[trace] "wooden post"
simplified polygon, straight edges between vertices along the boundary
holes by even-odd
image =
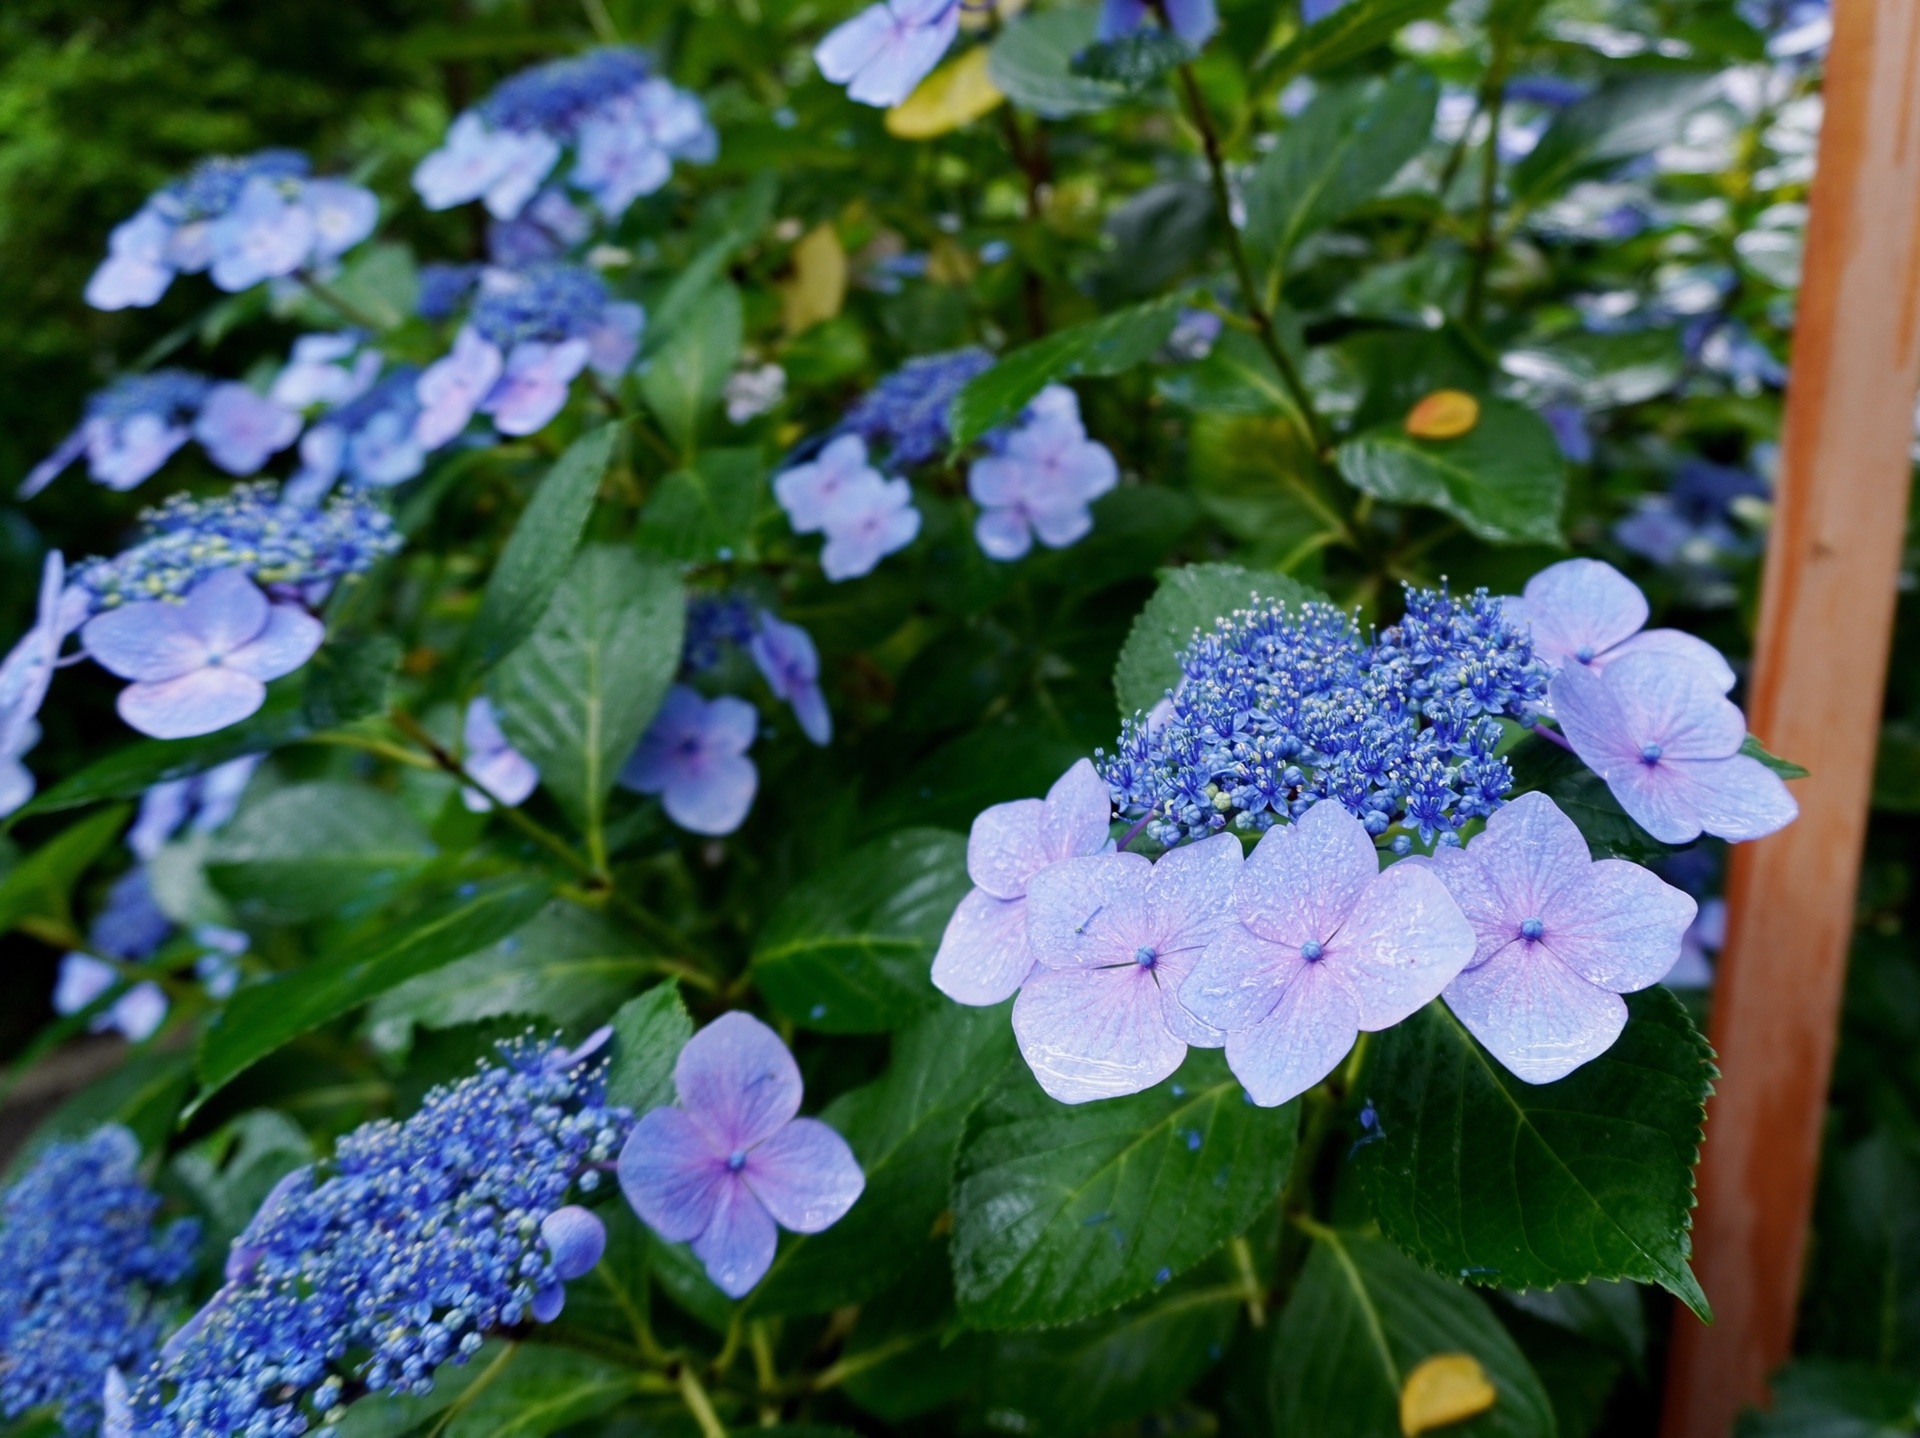
[[[1767,558],[1748,720],[1770,750],[1808,765],[1813,776],[1794,785],[1802,816],[1779,835],[1735,847],[1728,884],[1729,932],[1714,995],[1711,1033],[1724,1073],[1709,1109],[1695,1226],[1696,1271],[1717,1315],[1710,1328],[1677,1309],[1661,1438],[1725,1438],[1742,1407],[1765,1402],[1768,1373],[1790,1355],[1868,806],[1908,503],[1916,385],[1920,378],[1920,0],[1837,0],[1787,402],[1782,470]]]

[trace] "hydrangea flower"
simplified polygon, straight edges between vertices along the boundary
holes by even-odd
[[[909,545],[920,531],[922,516],[912,502],[912,490],[905,479],[891,479],[874,488],[857,489],[849,494],[828,516],[820,559],[823,574],[834,583],[869,574],[882,558]]]
[[[63,956],[53,996],[54,1011],[64,1015],[81,1011],[121,982],[121,970],[98,955],[127,965],[147,961],[172,934],[173,924],[154,900],[148,871],[143,863],[124,874],[110,887],[106,903],[90,924],[87,937],[88,952],[72,952]],[[91,1032],[118,1031],[131,1042],[141,1042],[153,1035],[164,1021],[170,1005],[164,990],[155,982],[141,980],[90,1021]]]
[[[1127,720],[1113,755],[1095,751],[1121,813],[1167,845],[1214,832],[1229,824],[1255,832],[1304,813],[1323,798],[1334,797],[1377,835],[1397,823],[1428,837],[1449,835],[1498,806],[1513,783],[1509,766],[1496,752],[1503,733],[1496,718],[1529,719],[1546,693],[1547,673],[1520,630],[1485,592],[1459,598],[1440,590],[1407,590],[1404,619],[1367,643],[1349,617],[1325,604],[1264,603],[1219,620],[1212,633],[1200,633],[1181,656],[1182,677],[1166,712]]]
[[[1001,1003],[1025,983],[1036,962],[1028,937],[1030,884],[1050,865],[1072,857],[1098,854],[1109,847],[1111,808],[1105,783],[1088,760],[1074,764],[1049,790],[1045,800],[1026,799],[990,806],[975,818],[968,840],[968,871],[975,887],[960,901],[945,930],[931,969],[933,984],[955,1001],[977,1006]]]
[[[1456,1016],[1505,1067],[1527,1083],[1553,1082],[1609,1049],[1625,1026],[1628,1010],[1619,995],[1649,987],[1665,976],[1680,956],[1682,937],[1696,916],[1695,900],[1638,865],[1613,858],[1594,862],[1579,830],[1544,793],[1522,795],[1489,819],[1485,832],[1463,849],[1440,850],[1430,862],[1473,928],[1477,942],[1470,964],[1446,986],[1444,998]]]
[[[288,485],[287,494],[302,504],[315,504],[343,475],[353,488],[389,488],[417,476],[424,468],[429,450],[418,434],[421,409],[417,393],[419,371],[409,364],[390,367],[370,389],[327,411],[309,427],[300,444],[302,468]]]
[[[1050,385],[1038,395],[1018,425],[990,439],[994,452],[972,462],[967,489],[983,510],[975,524],[976,539],[988,557],[1006,562],[1024,557],[1036,536],[1051,549],[1075,544],[1093,528],[1088,503],[1116,486],[1119,468],[1106,447],[1087,438],[1073,391],[1061,385]]]
[[[687,605],[681,664],[682,673],[702,673],[721,663],[724,649],[748,646],[758,631],[760,611],[750,600],[736,594],[690,596]]]
[[[493,808],[493,797],[513,807],[527,800],[540,781],[539,769],[511,745],[500,728],[490,701],[482,695],[471,700],[465,715],[463,737],[465,769],[488,790],[485,794],[470,788],[463,789],[462,798],[467,810],[482,813]]]
[[[138,1141],[125,1128],[109,1124],[82,1138],[49,1143],[0,1199],[0,1394],[0,1413],[11,1421],[40,1406],[51,1406],[61,1427],[74,1438],[97,1433],[101,1420],[100,1394],[112,1369],[144,1365],[154,1354],[165,1309],[162,1292],[183,1278],[193,1265],[199,1225],[185,1219],[158,1226],[161,1200],[140,1181]]]
[[[215,464],[232,475],[243,477],[257,472],[270,457],[293,443],[303,424],[298,414],[239,382],[217,383],[208,394],[194,422],[193,435]]]
[[[827,745],[832,738],[832,717],[819,686],[820,661],[814,643],[806,630],[763,611],[749,642],[749,652],[776,696],[788,702],[804,733],[817,745]]]
[[[1509,619],[1528,628],[1535,655],[1556,671],[1574,663],[1598,672],[1611,663],[1632,654],[1658,654],[1699,665],[1726,693],[1735,683],[1735,674],[1716,648],[1695,636],[1675,629],[1644,629],[1650,610],[1642,591],[1614,567],[1600,560],[1576,558],[1551,565],[1528,580],[1522,597],[1504,601]]]
[[[567,180],[592,198],[606,217],[618,218],[635,199],[658,190],[668,179],[674,160],[709,164],[717,155],[718,139],[698,98],[653,75],[640,52],[624,47],[605,47],[531,68],[503,82],[480,105],[456,118],[442,147],[426,157],[414,171],[414,186],[430,209],[443,209],[479,198],[496,219],[513,220],[528,205],[571,146],[577,158]]]
[[[198,583],[181,602],[139,601],[94,616],[81,631],[86,651],[107,670],[134,682],[119,693],[116,708],[130,726],[155,738],[182,738],[213,732],[250,716],[265,702],[265,682],[296,670],[310,658],[324,638],[324,625],[297,605],[272,603],[244,573],[226,569]]]
[[[378,203],[371,191],[344,181],[309,178],[307,159],[291,151],[269,150],[245,157],[214,157],[201,162],[188,175],[154,193],[138,213],[111,232],[108,257],[94,273],[85,291],[88,304],[103,310],[148,306],[159,301],[176,274],[208,271],[219,288],[234,293],[269,279],[327,266],[370,234],[378,218]]]
[[[559,259],[570,250],[584,243],[594,232],[594,217],[571,201],[561,189],[550,186],[543,189],[511,220],[490,219],[487,226],[487,253],[490,264],[511,269]],[[438,266],[443,270],[456,267]]]
[[[822,75],[832,83],[846,85],[849,99],[872,106],[889,107],[902,103],[939,62],[958,34],[961,0],[881,0],[832,30],[815,48],[814,59]]]
[[[893,466],[907,468],[933,458],[949,444],[948,408],[968,382],[994,365],[993,356],[976,347],[912,359],[881,381],[847,412],[842,428],[860,436],[868,445],[884,447]]]
[[[686,685],[672,686],[657,715],[618,777],[621,785],[643,794],[659,794],[668,817],[683,829],[713,837],[732,833],[745,820],[757,791],[758,771],[746,754],[756,736],[760,718],[751,704],[729,695],[708,700]]]
[[[277,485],[263,481],[235,486],[229,493],[201,500],[179,493],[142,515],[147,537],[112,559],[93,559],[76,568],[74,578],[97,612],[144,599],[184,598],[194,587],[215,574],[233,569],[252,576],[258,584],[297,590],[311,597],[339,578],[364,571],[403,545],[387,511],[357,496],[339,496],[319,507],[283,502]]]
[[[1154,863],[1129,852],[1065,858],[1041,870],[1027,886],[1027,941],[1036,963],[1013,1006],[1012,1024],[1023,1055],[1045,1092],[1064,1103],[1076,1103],[1143,1091],[1171,1075],[1185,1058],[1188,1044],[1219,1048],[1226,1036],[1192,1016],[1177,996],[1205,949],[1232,918],[1231,897],[1243,854],[1238,839],[1223,835],[1169,851]]]
[[[20,759],[40,737],[37,716],[47,694],[65,637],[80,625],[87,611],[87,594],[77,586],[68,588],[63,555],[53,550],[44,559],[35,623],[0,662],[0,818],[29,801],[36,785]]]
[[[592,1057],[606,1036],[604,1030],[576,1050],[527,1041],[501,1046],[500,1059],[462,1081],[430,1091],[418,1112],[402,1124],[381,1119],[343,1136],[330,1166],[297,1169],[279,1183],[229,1252],[224,1286],[134,1379],[119,1418],[127,1433],[171,1438],[244,1432],[262,1438],[292,1438],[340,1418],[342,1405],[359,1392],[427,1393],[441,1363],[467,1361],[490,1333],[558,1315],[567,1282],[598,1256],[597,1219],[570,1204],[574,1190],[591,1191],[627,1131],[630,1114],[604,1105],[604,1067]]]
[[[1359,1034],[1396,1025],[1436,997],[1474,956],[1475,933],[1436,874],[1416,863],[1397,864],[1382,872],[1372,838],[1362,823],[1337,803],[1322,801],[1290,825],[1270,829],[1244,864],[1233,891],[1234,922],[1208,947],[1179,993],[1181,1001],[1200,1021],[1225,1032],[1227,1063],[1258,1105],[1282,1104],[1323,1079],[1344,1058]]]
[[[315,406],[338,407],[356,399],[373,385],[382,367],[382,355],[366,344],[365,335],[351,331],[303,335],[295,341],[288,361],[269,390],[269,399],[290,410],[303,411]]]
[[[856,496],[882,488],[886,479],[868,461],[867,444],[857,435],[843,435],[829,442],[814,459],[781,471],[772,481],[775,497],[786,512],[794,532],[802,534],[820,532],[826,529],[830,517],[852,506]]]
[[[1649,652],[1612,661],[1601,673],[1580,665],[1567,665],[1551,685],[1554,710],[1571,749],[1606,782],[1621,807],[1650,834],[1669,845],[1690,842],[1704,831],[1729,840],[1755,839],[1780,829],[1797,817],[1797,804],[1779,777],[1756,759],[1739,753],[1747,734],[1744,714],[1725,698],[1716,675],[1700,665]]]
[[[774,1257],[778,1226],[800,1233],[820,1233],[844,1216],[864,1190],[865,1178],[845,1139],[819,1120],[796,1117],[804,1091],[793,1057],[770,1028],[749,1014],[737,1011],[723,1015],[689,1039],[676,1060],[674,1075],[679,1106],[656,1108],[640,1118],[619,1157],[619,1180],[625,1196],[637,1214],[668,1242],[689,1242],[715,1284],[730,1297],[741,1298],[764,1276]]]
[[[192,436],[193,421],[215,383],[205,377],[178,369],[160,369],[145,374],[124,376],[88,399],[82,423],[47,457],[30,471],[17,492],[22,499],[33,497],[82,454],[86,455],[93,480],[117,491],[134,488],[160,469]]]
[[[1218,18],[1214,0],[1164,0],[1163,15],[1168,28],[1181,40],[1196,50],[1204,46],[1218,28]],[[1105,0],[1097,36],[1100,41],[1111,42],[1132,34],[1142,28],[1152,10],[1146,0]]]

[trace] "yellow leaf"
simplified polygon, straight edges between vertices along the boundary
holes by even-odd
[[[1448,1353],[1430,1356],[1410,1372],[1401,1390],[1399,1414],[1402,1432],[1408,1438],[1470,1418],[1493,1407],[1497,1394],[1477,1359],[1466,1353]]]
[[[789,335],[797,334],[815,324],[838,315],[843,305],[847,287],[848,259],[834,226],[830,222],[818,225],[797,242],[792,252],[793,276],[780,284],[784,328]]]
[[[895,136],[908,139],[930,139],[953,130],[991,111],[1006,98],[988,76],[988,46],[977,46],[928,75],[905,101],[886,112],[886,129]]]
[[[1408,413],[1405,422],[1405,430],[1411,437],[1425,439],[1450,439],[1466,434],[1476,426],[1480,413],[1480,403],[1471,395],[1461,391],[1444,389],[1430,393],[1416,403]]]

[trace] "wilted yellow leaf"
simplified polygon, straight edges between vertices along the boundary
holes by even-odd
[[[929,139],[947,133],[991,111],[1006,98],[988,76],[988,46],[976,46],[928,75],[905,101],[888,111],[884,120],[889,133],[907,139]]]
[[[1472,1356],[1461,1352],[1433,1355],[1411,1371],[1402,1388],[1399,1411],[1402,1432],[1408,1438],[1467,1419],[1491,1408],[1498,1396],[1479,1362]]]
[[[1405,430],[1411,437],[1425,439],[1450,439],[1466,434],[1476,426],[1480,413],[1480,404],[1472,395],[1456,390],[1438,390],[1427,395],[1417,402],[1408,413],[1405,422]]]
[[[789,335],[797,334],[813,325],[838,315],[844,303],[848,276],[848,258],[834,226],[829,222],[818,225],[797,242],[792,253],[793,276],[780,284],[784,328]]]

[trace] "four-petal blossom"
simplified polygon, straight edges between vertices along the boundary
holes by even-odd
[[[1177,1070],[1189,1046],[1220,1047],[1226,1036],[1193,1017],[1177,995],[1207,946],[1232,919],[1231,898],[1243,855],[1239,839],[1220,835],[1170,851],[1154,863],[1132,852],[1066,858],[1038,872],[1027,889],[1027,939],[1038,965],[1027,978],[1012,1011],[1013,1027],[1023,1055],[1043,1088],[1055,1099],[1070,1104],[1140,1092]]]
[[[757,733],[759,720],[754,706],[736,697],[724,696],[709,700],[685,685],[675,685],[618,778],[621,785],[644,794],[659,794],[668,817],[681,828],[703,835],[718,836],[733,832],[746,818],[757,790],[758,770],[746,753]]]
[[[1324,1078],[1350,1050],[1359,1032],[1390,1028],[1438,996],[1474,955],[1475,933],[1438,877],[1426,867],[1401,863],[1381,872],[1375,844],[1363,825],[1335,801],[1322,800],[1291,824],[1270,828],[1242,869],[1232,896],[1236,918],[1208,948],[1180,992],[1181,1001],[1199,1020],[1227,1033],[1225,1056],[1256,1104],[1282,1104]]]
[[[814,59],[823,76],[834,84],[846,84],[849,99],[881,108],[898,105],[910,95],[950,47],[959,29],[960,0],[881,0],[835,28],[815,48]]]
[[[818,1233],[841,1219],[866,1186],[864,1176],[846,1140],[822,1121],[796,1117],[804,1089],[799,1070],[787,1048],[764,1022],[736,1010],[715,1020],[686,1043],[673,1070],[680,1106],[655,1108],[638,1121],[618,1160],[620,1185],[634,1211],[668,1242],[689,1242],[719,1289],[737,1299],[751,1290],[771,1265],[777,1241],[776,1224],[797,1233]]]
[[[1110,792],[1090,761],[1081,759],[1051,787],[1045,800],[1023,799],[991,806],[976,817],[968,841],[968,872],[976,886],[961,900],[948,924],[932,965],[932,979],[937,988],[958,1002],[978,1006],[999,1004],[1020,988],[1035,965],[1028,939],[1028,893],[1032,879],[1050,865],[1071,857],[1099,853],[1110,844]]]
[[[1680,955],[1682,938],[1697,913],[1695,900],[1638,865],[1618,859],[1593,860],[1578,828],[1545,793],[1524,794],[1489,818],[1486,831],[1465,848],[1441,849],[1431,862],[1477,934],[1473,962],[1444,989],[1445,1002],[1476,1038],[1518,1078],[1533,1084],[1554,1082],[1610,1048],[1626,1024],[1628,1010],[1619,995],[1646,988],[1664,978]]]
[[[1509,618],[1529,628],[1535,655],[1556,670],[1574,663],[1597,671],[1632,654],[1659,654],[1697,664],[1709,673],[1723,694],[1733,687],[1736,675],[1716,648],[1695,636],[1673,629],[1644,629],[1651,610],[1642,591],[1609,563],[1578,557],[1551,565],[1530,578],[1521,597],[1503,601]]]

